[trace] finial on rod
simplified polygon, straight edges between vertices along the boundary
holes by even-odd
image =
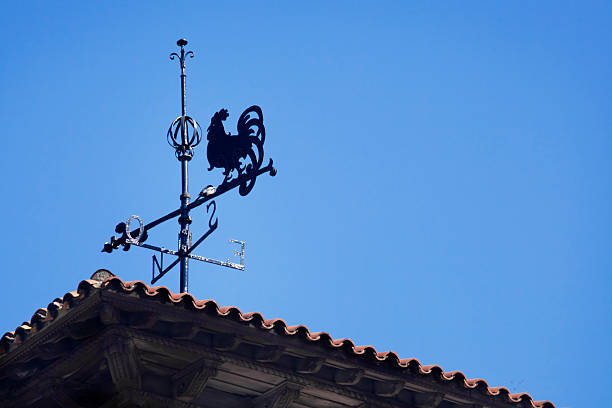
[[[181,75],[185,75],[184,71],[186,58],[188,56],[193,59],[194,55],[193,51],[189,51],[185,52],[184,46],[188,44],[188,42],[185,38],[177,40],[177,45],[181,47],[180,54],[180,56],[178,53],[174,52],[170,54],[170,59],[174,61],[175,57],[178,58],[181,69]]]

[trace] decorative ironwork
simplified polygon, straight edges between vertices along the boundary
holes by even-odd
[[[182,189],[179,208],[154,221],[145,224],[139,216],[133,215],[127,221],[117,224],[115,231],[119,236],[112,236],[109,242],[105,243],[102,251],[110,253],[120,247],[127,252],[133,245],[159,252],[159,260],[153,254],[152,265],[152,282],[153,284],[180,263],[180,292],[186,292],[188,288],[188,272],[189,258],[244,271],[245,242],[234,240],[229,242],[241,245],[240,251],[234,250],[234,256],[240,256],[240,264],[228,261],[220,261],[193,254],[192,251],[217,229],[219,220],[215,217],[216,203],[213,199],[237,187],[240,195],[245,196],[251,191],[258,176],[265,173],[276,175],[272,158],[263,168],[265,133],[262,109],[255,105],[246,109],[238,119],[237,135],[226,134],[223,123],[229,116],[227,109],[222,109],[213,115],[207,134],[207,156],[209,163],[209,171],[218,168],[223,169],[223,181],[216,187],[209,185],[201,190],[198,197],[192,202],[188,189],[188,164],[194,156],[194,148],[200,144],[202,132],[196,120],[186,114],[186,59],[195,57],[193,51],[184,51],[188,40],[180,39],[176,44],[181,48],[179,53],[174,52],[169,55],[171,60],[178,59],[181,75],[181,115],[172,122],[167,133],[167,139],[181,165],[181,185]],[[145,243],[148,238],[148,231],[158,225],[177,216],[180,226],[177,251]],[[206,203],[206,209],[210,214],[207,232],[192,244],[192,235],[189,227],[192,222],[190,211]],[[163,254],[176,256],[176,259],[164,268]]]
[[[168,144],[175,149],[175,154],[180,161],[182,156],[188,156],[189,160],[193,155],[193,150],[201,141],[201,129],[194,119],[186,115],[179,117],[173,121],[167,133]]]

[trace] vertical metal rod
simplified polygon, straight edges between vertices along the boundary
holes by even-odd
[[[190,247],[189,226],[191,222],[188,206],[190,202],[190,196],[188,190],[188,162],[191,158],[191,152],[185,151],[177,157],[181,162],[182,192],[180,197],[181,205],[181,213],[179,220],[181,229],[179,234],[180,240],[179,256],[180,260],[180,285],[179,289],[180,293],[184,293],[188,291],[189,258],[187,256]],[[181,97],[182,111],[181,126],[183,147],[187,147],[188,143],[187,124],[185,120],[186,112],[186,95],[185,54],[185,45],[187,45],[187,40],[181,39],[176,42],[181,48],[180,62],[181,70]]]

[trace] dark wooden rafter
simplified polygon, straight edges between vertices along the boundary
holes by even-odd
[[[143,312],[132,312],[126,313],[126,325],[129,325],[130,328],[137,329],[148,329],[154,326],[160,318],[159,314],[152,312],[147,311]]]
[[[158,395],[153,393],[147,392],[141,390],[127,389],[118,393],[112,398],[99,408],[200,408],[193,404],[179,400]]]
[[[214,333],[212,340],[212,345],[216,350],[221,351],[230,351],[235,349],[239,346],[240,342],[240,338],[234,334],[220,333]]]
[[[191,364],[173,375],[171,379],[174,396],[180,400],[190,402],[199,397],[205,388],[210,378],[214,377],[217,373],[221,361],[202,358]]]
[[[253,355],[254,360],[261,363],[270,363],[278,361],[282,355],[285,350],[285,348],[281,346],[273,345],[268,345],[261,347],[257,347],[254,352]]]
[[[140,389],[141,385],[141,371],[138,357],[133,342],[131,338],[117,333],[109,333],[105,338],[103,343],[104,353],[113,382],[118,390],[129,389]]]
[[[65,332],[65,336],[74,340],[83,340],[94,336],[99,333],[102,327],[99,323],[98,317],[93,317],[83,321],[76,322],[66,327]]]
[[[171,324],[169,333],[173,338],[180,339],[186,339],[188,340],[193,338],[197,335],[198,331],[198,327],[192,322],[177,322]]]
[[[286,381],[283,382],[253,400],[253,408],[287,408],[295,401],[299,398],[300,392],[302,385],[297,384]]]
[[[66,388],[62,381],[56,379],[50,382],[46,388],[45,386],[45,397],[54,400],[61,408],[84,408],[72,399],[66,391]]]
[[[403,389],[405,385],[405,381],[392,381],[378,380],[373,383],[374,388],[374,392],[377,396],[386,397],[394,397],[400,393]]]
[[[58,378],[54,378],[52,379],[46,379],[40,382],[38,392],[25,394],[20,398],[13,397],[11,398],[0,398],[0,405],[4,408],[21,408],[25,406],[37,405],[37,402],[44,401],[51,401],[61,408],[82,408],[84,407],[72,399],[67,392],[68,385],[65,382]]]
[[[36,352],[36,357],[37,357],[43,360],[53,360],[59,358],[69,351],[73,343],[70,339],[65,339],[58,342],[53,343],[51,342],[43,344],[39,346]]]
[[[432,392],[423,392],[419,393],[412,393],[412,405],[416,408],[436,408],[440,405],[444,398],[444,394],[440,393]]]
[[[335,373],[334,380],[337,384],[342,385],[356,385],[363,377],[364,373],[364,369],[337,369]]]
[[[100,310],[99,317],[100,315],[100,321],[103,325],[107,326],[120,323],[120,311],[111,304],[109,303],[102,303]]]
[[[297,373],[302,374],[315,374],[319,372],[325,362],[325,358],[315,357],[306,357],[304,358],[300,358],[296,359],[295,369]]]
[[[32,360],[24,363],[15,364],[7,368],[4,372],[4,376],[12,380],[18,380],[31,377],[38,373],[40,370],[36,361]]]
[[[96,359],[91,358],[92,355],[98,355],[102,347],[103,341],[103,337],[97,337],[75,349],[63,358],[57,359],[54,363],[23,378],[26,379],[17,387],[13,387],[8,390],[8,394],[0,392],[0,401],[5,401],[10,400],[12,405],[6,405],[9,407],[19,407],[28,406],[35,401],[45,398],[45,394],[40,392],[40,389],[50,389],[50,384],[55,384],[57,379],[62,378],[62,383],[64,387],[63,392],[67,389],[68,383],[65,379],[68,374],[75,372],[75,367],[84,368],[94,365],[100,366]],[[4,367],[4,370],[8,369],[12,371],[12,366]]]

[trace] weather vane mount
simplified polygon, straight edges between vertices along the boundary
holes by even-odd
[[[255,105],[248,108],[239,116],[236,136],[226,132],[223,123],[230,115],[226,109],[222,109],[214,114],[207,130],[207,157],[209,164],[208,170],[223,169],[223,181],[216,187],[209,185],[203,188],[196,199],[192,203],[188,188],[188,164],[194,156],[194,150],[202,141],[202,131],[196,120],[187,115],[186,102],[186,59],[195,57],[193,51],[185,51],[187,40],[181,39],[176,42],[181,51],[170,53],[170,60],[178,59],[181,75],[181,115],[172,122],[167,133],[167,139],[181,165],[181,191],[179,208],[154,221],[145,224],[139,216],[133,215],[124,222],[118,223],[114,230],[119,236],[112,236],[109,242],[105,243],[102,251],[110,253],[121,246],[127,252],[133,245],[159,252],[160,260],[153,254],[152,265],[152,283],[156,282],[179,263],[180,267],[180,292],[188,292],[189,258],[244,271],[245,242],[231,239],[230,243],[241,245],[240,251],[234,249],[234,256],[240,256],[240,264],[228,261],[220,261],[193,254],[192,251],[217,229],[219,220],[215,217],[216,205],[215,198],[237,187],[240,195],[245,196],[251,191],[258,176],[266,172],[273,176],[277,174],[271,158],[263,168],[265,132],[262,109]],[[178,238],[178,246],[177,251],[145,243],[148,238],[148,232],[156,226],[177,216],[180,227]],[[206,203],[206,212],[210,213],[207,231],[193,243],[189,227],[192,222],[190,211]],[[167,267],[163,266],[163,254],[177,257]]]

